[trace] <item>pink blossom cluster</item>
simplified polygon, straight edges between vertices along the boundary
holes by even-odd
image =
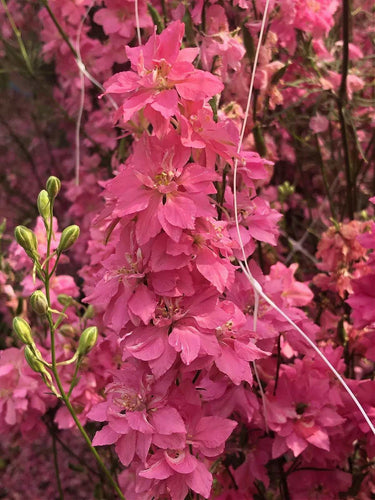
[[[18,222],[30,225],[34,200],[50,173],[63,179],[63,191],[55,209],[61,227],[72,221],[81,227],[81,236],[51,282],[51,307],[61,310],[61,296],[72,298],[56,337],[56,360],[64,363],[75,354],[81,329],[94,324],[101,330],[97,345],[81,364],[70,402],[104,460],[111,464],[125,497],[130,500],[216,498],[220,500],[266,498],[369,500],[375,493],[375,438],[341,383],[289,322],[301,329],[345,380],[373,423],[375,419],[374,379],[375,303],[373,280],[375,261],[373,190],[374,107],[371,103],[372,86],[370,2],[353,2],[345,99],[342,100],[344,39],[341,33],[343,8],[337,1],[271,1],[254,80],[254,93],[240,149],[240,137],[265,1],[191,2],[130,0],[80,1],[49,0],[47,8],[11,0],[5,3],[32,54],[34,39],[41,43],[40,59],[33,58],[30,76],[27,67],[4,84],[13,96],[0,105],[0,150],[4,155],[4,193],[0,193],[0,207],[11,228]],[[65,498],[93,498],[92,464],[80,446],[71,415],[29,367],[15,335],[1,325],[0,364],[0,433],[7,447],[5,467],[0,466],[0,481],[10,499],[57,496],[50,448],[56,445]],[[30,318],[37,347],[50,363],[50,342],[45,321],[33,314],[26,298],[43,283],[33,279],[32,262],[15,242],[9,245],[11,230],[3,236],[7,253],[0,260],[0,313],[6,325],[15,314]],[[11,61],[18,42],[5,11],[0,11],[0,58]],[[19,478],[36,473],[26,463],[35,463],[47,478],[26,493]],[[48,246],[41,217],[34,228],[42,258]],[[259,296],[240,266],[245,256],[250,272],[270,301]],[[73,378],[74,365],[58,367],[67,393]],[[112,499],[114,494],[99,476],[94,495]],[[344,126],[348,136],[351,188],[345,170]],[[61,236],[55,219],[52,251]],[[75,475],[78,456],[88,467]],[[349,187],[353,198],[352,214],[347,202]],[[344,106],[345,123],[340,122],[340,106]]]

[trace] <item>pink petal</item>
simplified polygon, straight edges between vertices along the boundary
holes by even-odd
[[[176,92],[175,89],[165,90],[157,94],[154,100],[151,105],[153,109],[160,112],[164,118],[169,118],[177,113],[178,107],[178,97]]]
[[[108,425],[107,425],[97,432],[96,433],[92,442],[93,446],[97,446],[108,445],[112,444],[116,442],[119,436],[116,432],[111,429]]]
[[[173,328],[172,332],[169,337],[169,344],[177,351],[181,353],[181,358],[184,363],[188,365],[198,356],[200,348],[200,341],[199,332],[195,328],[190,326],[186,326],[180,327],[177,326]]]
[[[214,448],[223,444],[228,438],[238,423],[234,421],[220,417],[213,416],[211,417],[202,417],[195,428],[194,437],[194,441],[201,441],[205,446]]]
[[[142,319],[142,320],[147,325],[151,319],[156,307],[157,303],[154,293],[153,293],[147,288],[145,284],[140,283],[128,303],[128,306],[131,312]]]
[[[161,434],[186,433],[185,425],[180,415],[176,409],[172,407],[166,407],[156,410],[151,416],[150,420],[156,431]]]
[[[253,379],[249,363],[239,358],[236,354],[230,347],[223,345],[222,348],[222,352],[221,356],[215,359],[215,363],[218,369],[222,372],[228,375],[228,377],[232,380],[234,384],[239,385],[242,381],[246,381],[250,384],[252,384]]]
[[[168,453],[166,450],[164,453],[165,459],[169,466],[175,471],[179,473],[186,474],[191,473],[197,466],[198,462],[196,458],[188,452],[184,450],[178,450],[174,453],[173,450]],[[176,453],[176,456],[173,454]]]
[[[194,471],[185,477],[186,482],[191,489],[198,494],[203,496],[205,498],[210,498],[210,494],[213,480],[211,473],[207,469],[203,463],[198,462],[196,467]]]
[[[169,466],[163,456],[162,458],[156,461],[150,466],[146,469],[140,472],[139,471],[139,476],[150,479],[156,479],[160,480],[165,479],[169,477],[173,474],[173,470]]]
[[[156,327],[150,326],[147,328],[141,328],[137,329],[126,337],[124,343],[126,348],[131,355],[138,359],[145,361],[153,360],[161,356],[164,351],[164,342],[162,337],[163,331]]]
[[[128,466],[134,458],[135,450],[136,437],[137,433],[134,431],[130,431],[127,435],[123,436],[117,441],[115,449],[118,456],[120,460],[124,466]]]

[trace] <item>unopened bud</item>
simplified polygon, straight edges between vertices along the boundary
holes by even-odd
[[[42,362],[38,358],[35,353],[35,349],[33,349],[29,346],[26,346],[24,352],[26,360],[29,365],[33,371],[44,374],[47,372],[48,373],[45,367]]]
[[[42,291],[38,290],[34,292],[33,293],[30,298],[30,303],[32,308],[35,313],[41,316],[43,316],[47,314],[48,310],[48,304],[47,299],[45,295]]]
[[[84,319],[91,319],[93,318],[95,314],[94,307],[90,304],[87,308],[83,316]]]
[[[65,307],[68,307],[73,304],[74,300],[72,297],[66,294],[59,294],[57,298],[59,303]]]
[[[13,328],[17,335],[20,340],[25,344],[29,345],[33,345],[34,343],[30,326],[29,325],[23,318],[19,317],[15,317],[13,320]]]
[[[61,187],[61,183],[59,179],[54,176],[52,176],[48,178],[46,185],[46,190],[48,194],[50,200],[52,200],[56,197],[59,192]]]
[[[29,256],[34,259],[34,258],[39,257],[37,247],[37,241],[35,233],[28,228],[21,225],[16,227],[14,232],[17,243],[24,248],[24,249]]]
[[[64,229],[61,236],[59,244],[57,249],[57,253],[61,253],[65,251],[71,247],[75,242],[78,238],[80,233],[80,228],[76,225],[71,225]]]
[[[79,356],[82,356],[86,354],[93,348],[96,343],[98,335],[98,331],[97,327],[88,327],[83,331],[79,340],[78,351],[77,351]]]
[[[61,326],[60,325],[59,331],[63,336],[67,337],[72,338],[75,336],[76,332],[72,325],[66,324]]]
[[[50,201],[49,196],[46,190],[41,190],[38,196],[37,203],[39,213],[43,219],[47,224],[49,223],[50,213]]]

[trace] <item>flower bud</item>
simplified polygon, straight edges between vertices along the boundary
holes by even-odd
[[[76,331],[71,324],[66,324],[59,327],[59,332],[65,337],[73,338],[75,336],[76,332]]]
[[[90,304],[87,308],[83,316],[84,319],[93,319],[93,318],[95,315],[94,307]]]
[[[59,254],[68,249],[73,245],[79,236],[80,232],[80,228],[76,225],[71,225],[64,229],[61,236],[57,251]]]
[[[48,373],[45,367],[42,362],[38,359],[35,353],[35,350],[33,349],[28,345],[25,348],[24,354],[27,362],[33,371],[45,374],[46,372]]]
[[[32,308],[35,313],[41,316],[43,316],[47,314],[48,310],[48,304],[47,299],[45,295],[42,291],[38,290],[31,295],[30,299],[30,303]]]
[[[46,190],[41,190],[38,196],[37,203],[39,213],[43,219],[47,224],[49,223],[50,211],[50,201],[49,196]]]
[[[66,307],[68,307],[73,304],[74,300],[72,297],[66,294],[59,294],[57,298],[59,303],[63,306]]]
[[[19,339],[25,344],[29,345],[33,345],[34,343],[30,326],[29,325],[23,318],[19,317],[15,317],[13,320],[13,328]]]
[[[26,252],[30,257],[34,259],[39,257],[37,247],[37,241],[35,233],[28,228],[24,226],[20,225],[15,228],[15,238],[17,242]]]
[[[54,176],[52,176],[48,178],[46,185],[46,190],[48,194],[50,200],[52,200],[56,197],[59,192],[61,187],[61,183],[59,179]]]
[[[82,333],[79,340],[78,351],[78,356],[82,356],[86,354],[93,348],[96,343],[98,335],[98,331],[97,327],[87,327]]]

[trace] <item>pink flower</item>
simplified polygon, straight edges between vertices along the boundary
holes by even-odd
[[[171,374],[156,382],[145,366],[140,362],[127,363],[122,369],[114,373],[114,381],[107,386],[107,401],[98,404],[88,414],[90,419],[109,423],[94,435],[93,445],[104,445],[116,443],[116,451],[122,463],[128,467],[136,454],[144,463],[152,442],[163,448],[180,448],[185,446],[186,430],[184,422],[176,409],[168,404],[166,396],[170,385],[173,381]]]
[[[116,115],[117,119],[121,118],[126,123],[135,113],[145,107],[146,116],[149,109],[158,113],[166,120],[177,113],[180,98],[191,100],[204,100],[218,93],[223,89],[223,85],[218,78],[207,72],[195,69],[192,63],[198,53],[198,49],[192,48],[180,49],[181,44],[184,33],[184,24],[179,21],[174,21],[159,35],[153,34],[145,45],[140,47],[127,47],[126,51],[132,66],[132,71],[117,73],[105,83],[106,93],[113,94],[121,94],[125,99]]]
[[[216,172],[204,168],[194,163],[187,163],[191,152],[181,145],[175,132],[170,132],[166,137],[160,140],[155,137],[144,137],[136,146],[133,155],[123,170],[112,180],[107,185],[107,196],[116,201],[112,216],[116,217],[137,214],[136,227],[137,240],[139,244],[145,244],[163,229],[175,242],[179,240],[184,229],[195,229],[195,219],[199,216],[207,217],[215,213],[214,207],[210,204],[210,200],[207,195],[215,192],[213,181],[217,179]]]

